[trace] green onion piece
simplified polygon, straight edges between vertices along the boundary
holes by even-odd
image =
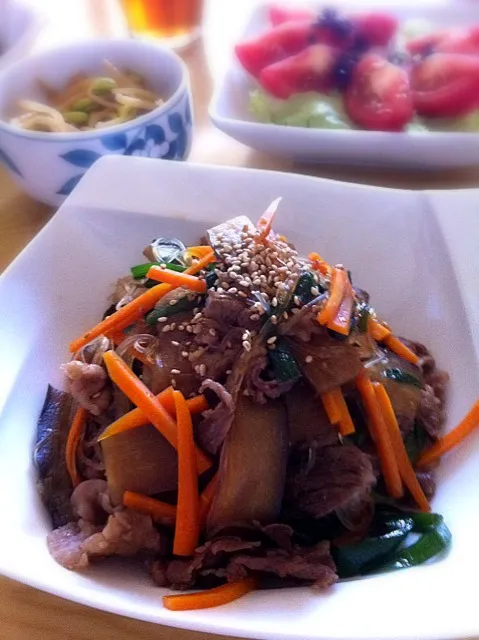
[[[273,378],[279,382],[285,382],[299,379],[302,375],[298,364],[286,342],[279,340],[276,343],[276,349],[268,351],[269,360],[270,366],[272,370]]]
[[[324,289],[316,282],[312,273],[308,271],[304,271],[300,276],[294,291],[294,296],[298,297],[303,305],[308,303],[312,301],[317,296],[312,293],[311,290],[314,286],[317,288],[319,293],[323,293]]]
[[[420,388],[423,386],[420,380],[415,376],[398,368],[387,368],[383,373],[384,376],[396,382],[411,385]]]
[[[155,262],[150,263],[140,264],[131,268],[131,273],[133,278],[137,279],[141,279],[146,277],[149,270],[152,266],[160,266],[161,263]],[[166,263],[166,268],[175,271],[180,272],[184,272],[186,268],[184,266],[171,263]]]
[[[358,330],[363,333],[366,333],[368,329],[368,322],[370,315],[370,308],[368,304],[363,302],[357,306],[356,317],[356,326]]]

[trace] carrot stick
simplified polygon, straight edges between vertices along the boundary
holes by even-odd
[[[349,410],[346,403],[342,392],[340,387],[332,390],[331,392],[334,398],[336,404],[340,410],[339,431],[342,436],[350,435],[355,432],[355,427],[350,415]]]
[[[391,335],[391,331],[377,320],[370,317],[368,320],[368,331],[373,338],[378,342],[382,341]]]
[[[330,319],[327,323],[328,328],[342,335],[348,336],[350,332],[352,314],[354,302],[353,291],[350,283],[348,279],[345,286],[345,291],[343,299],[339,307],[336,315]]]
[[[195,276],[154,265],[149,270],[147,273],[147,278],[169,284],[178,287],[185,287],[193,291],[204,293],[206,290],[206,281]]]
[[[317,318],[319,323],[323,325],[326,324],[337,315],[346,290],[348,279],[347,273],[344,269],[334,268],[332,274],[329,293],[329,296],[323,309],[318,314]]]
[[[176,518],[176,507],[164,502],[135,492],[125,491],[123,495],[123,502],[124,506],[145,514],[150,516],[156,522],[167,525],[174,525]]]
[[[115,352],[110,350],[103,354],[104,361],[111,379],[120,389],[144,414],[147,418],[169,442],[174,448],[178,449],[178,439],[177,426],[174,420],[161,403],[153,394],[139,379],[120,357]],[[196,463],[200,474],[212,465],[204,453],[196,448]]]
[[[114,329],[116,329],[117,325],[127,319],[131,320],[130,324],[152,309],[159,300],[171,291],[171,286],[164,284],[160,284],[148,290],[120,309],[96,325],[82,336],[70,343],[70,352],[75,352],[101,334],[105,334]]]
[[[408,489],[422,511],[430,511],[430,506],[415,473],[405,447],[392,404],[385,388],[381,383],[373,382],[374,391],[392,441],[397,463],[402,480]]]
[[[261,242],[265,240],[268,236],[271,231],[275,215],[282,198],[280,197],[271,203],[267,209],[264,213],[260,218],[256,226],[258,232],[257,241]]]
[[[384,341],[384,342],[391,350],[404,359],[413,364],[417,365],[419,359],[417,355],[405,345],[396,337],[390,334]]]
[[[420,456],[417,462],[417,466],[421,468],[435,462],[443,455],[462,442],[475,428],[479,426],[479,399],[467,414],[457,426],[451,431],[442,437]]]
[[[161,284],[153,287],[96,325],[86,333],[72,342],[69,347],[71,352],[75,352],[93,339],[114,329],[125,328],[139,319],[154,307],[156,303],[175,288],[173,285]],[[215,255],[212,249],[205,256],[185,270],[184,274],[190,275],[194,275],[211,263],[215,261]]]
[[[199,526],[199,507],[198,480],[196,466],[194,437],[191,416],[183,394],[178,391],[173,391],[177,419],[178,449],[178,490],[177,515],[173,547],[173,554],[183,556],[191,556],[198,545],[200,531]]]
[[[206,521],[216,490],[218,480],[216,474],[210,481],[206,487],[200,495],[199,500],[199,515],[200,531],[205,527]]]
[[[328,263],[316,252],[313,252],[308,255],[308,259],[311,261],[313,269],[319,271],[324,275],[329,275],[332,270]]]
[[[185,253],[194,258],[198,259],[202,258],[206,255],[212,251],[212,247],[209,245],[200,245],[198,246],[191,246],[187,248]]]
[[[81,481],[81,477],[78,470],[76,462],[76,455],[79,443],[85,427],[87,412],[84,408],[80,407],[76,412],[71,426],[68,435],[65,452],[65,461],[67,470],[73,485],[75,488]]]
[[[329,420],[332,425],[336,424],[340,421],[341,417],[341,408],[338,404],[335,396],[333,392],[329,390],[329,392],[322,393],[320,397]]]
[[[357,385],[368,419],[368,426],[377,448],[381,467],[387,491],[393,498],[399,498],[403,496],[403,488],[398,466],[391,438],[377,400],[373,385],[367,375],[363,373],[357,379]]]
[[[129,430],[140,427],[148,423],[149,421],[145,414],[139,408],[135,408],[112,423],[102,432],[98,438],[98,442],[110,437]],[[167,411],[174,419],[175,413],[174,399],[172,394],[173,388],[170,386],[159,393],[156,397]],[[204,395],[201,394],[186,401],[191,413],[194,414],[200,413],[210,408]]]
[[[212,589],[194,593],[168,596],[163,596],[163,604],[165,608],[174,611],[182,611],[209,608],[227,604],[241,597],[256,588],[256,582],[252,577],[234,582],[228,583]]]

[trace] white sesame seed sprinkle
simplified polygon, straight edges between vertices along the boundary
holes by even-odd
[[[171,341],[171,343],[172,345],[177,347],[180,346],[180,343],[176,341],[172,340],[174,341]]]
[[[251,343],[248,341],[246,340],[242,342],[242,345],[245,350],[249,352],[250,350],[251,352]]]
[[[271,317],[271,321],[273,324],[277,324],[278,319],[276,315],[272,315]]]
[[[158,322],[161,323],[162,323],[166,322],[168,318],[166,317],[168,316],[162,316],[158,318]]]
[[[181,373],[180,370],[176,369],[171,369],[171,372],[169,372],[173,375],[179,375]]]
[[[165,325],[162,329],[162,333],[165,333],[170,331],[170,325]]]
[[[305,362],[309,364],[310,363],[313,361],[313,357],[311,355],[307,355],[305,358]]]
[[[272,297],[274,298],[272,299],[271,303],[273,307],[277,307],[278,303],[278,301],[276,297]]]
[[[204,377],[206,374],[206,366],[205,364],[201,364],[200,367],[199,372],[202,377]]]
[[[267,344],[271,344],[270,345],[275,343],[277,339],[277,336],[273,336],[267,339]]]

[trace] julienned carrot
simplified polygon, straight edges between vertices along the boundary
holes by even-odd
[[[386,344],[391,350],[404,359],[413,364],[417,365],[419,359],[417,355],[405,345],[396,337],[391,335],[384,339],[384,344]]]
[[[381,383],[374,382],[373,385],[376,397],[391,437],[392,442],[400,475],[404,483],[422,511],[430,511],[430,506],[415,473],[405,447],[392,404],[385,388]]]
[[[368,331],[373,338],[378,342],[382,341],[391,335],[391,331],[377,320],[369,317],[368,322]]]
[[[349,336],[351,325],[351,319],[353,310],[354,300],[353,291],[349,279],[345,285],[345,290],[343,299],[340,304],[337,314],[327,322],[327,327],[332,330],[342,335]]]
[[[368,419],[368,426],[377,448],[381,467],[386,487],[388,494],[395,498],[399,498],[403,496],[403,488],[395,453],[391,438],[377,400],[373,385],[367,375],[363,373],[357,379],[357,385]]]
[[[111,379],[130,400],[143,412],[146,417],[170,443],[173,447],[178,448],[177,426],[171,416],[161,403],[153,394],[139,379],[120,357],[113,351],[108,351],[102,355]],[[212,465],[205,454],[196,447],[196,463],[200,474]]]
[[[271,231],[275,215],[282,198],[280,197],[271,203],[267,209],[264,213],[260,218],[256,226],[258,232],[257,241],[261,242],[266,239]]]
[[[313,252],[308,255],[308,259],[311,261],[313,269],[319,271],[324,275],[329,275],[331,272],[331,268],[327,262],[316,252]]]
[[[135,492],[125,491],[123,495],[123,502],[124,506],[148,515],[155,521],[165,525],[174,525],[176,520],[176,507],[164,502]]]
[[[336,424],[340,421],[341,417],[341,409],[336,400],[336,398],[333,392],[329,390],[329,392],[322,393],[320,397],[327,415],[331,424]]]
[[[74,487],[81,483],[81,477],[78,471],[76,460],[76,455],[79,442],[85,427],[87,412],[84,408],[80,407],[76,412],[71,426],[68,435],[65,452],[65,459],[66,467]]]
[[[184,287],[196,292],[203,293],[206,291],[206,281],[195,276],[182,272],[175,271],[155,265],[150,268],[147,274],[147,278],[179,287]]]
[[[114,329],[116,330],[123,329],[135,322],[153,308],[158,301],[175,288],[173,285],[163,284],[159,284],[145,292],[123,307],[96,325],[82,336],[70,343],[70,351],[73,353],[101,334],[105,334]],[[213,249],[199,260],[186,269],[184,273],[190,275],[194,275],[216,259]]]
[[[112,423],[99,435],[98,442],[107,438],[129,430],[140,427],[148,423],[149,421],[145,414],[139,408],[135,408]],[[175,408],[173,394],[172,395],[173,388],[170,386],[159,393],[156,397],[172,417],[175,418]],[[201,413],[209,408],[208,403],[203,393],[186,401],[191,413],[194,414]]]
[[[340,306],[345,294],[347,283],[349,282],[347,273],[344,269],[335,267],[332,272],[329,294],[329,296],[324,307],[318,314],[317,318],[319,323],[323,325],[326,324],[337,315]]]
[[[216,474],[210,481],[203,491],[200,495],[199,500],[199,515],[200,531],[205,527],[206,521],[216,490],[218,480]]]
[[[342,436],[350,435],[355,432],[355,427],[350,415],[347,405],[342,392],[341,388],[339,387],[331,391],[333,395],[335,402],[339,409],[340,413],[340,418],[338,423],[339,431]]]
[[[210,245],[200,245],[198,246],[191,246],[187,248],[185,253],[193,258],[198,259],[202,258],[206,255],[211,252],[212,248]]]
[[[241,597],[256,588],[256,581],[252,578],[248,578],[238,581],[229,583],[212,589],[199,592],[168,596],[163,596],[163,604],[165,608],[174,611],[182,611],[209,608],[227,604]]]
[[[138,319],[153,308],[158,301],[172,289],[170,285],[164,284],[160,284],[148,290],[120,309],[99,323],[82,336],[70,343],[70,352],[75,352],[100,335],[115,329],[125,320],[131,320],[130,324]]]
[[[473,430],[479,426],[479,399],[459,424],[451,431],[441,438],[419,457],[417,463],[417,467],[421,468],[437,461],[443,455],[462,442]]]
[[[198,479],[196,466],[194,436],[191,415],[182,392],[173,391],[177,419],[178,463],[178,488],[177,515],[173,546],[173,554],[183,556],[191,556],[198,545],[200,531],[199,520],[199,506]]]

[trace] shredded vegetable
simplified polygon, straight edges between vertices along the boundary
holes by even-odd
[[[66,467],[74,487],[76,487],[81,481],[81,477],[78,470],[76,460],[77,450],[84,429],[87,416],[87,411],[83,408],[80,407],[76,412],[71,426],[69,431],[66,445],[65,456]]]
[[[175,611],[182,611],[209,608],[227,604],[254,590],[256,586],[255,580],[251,578],[248,578],[235,582],[228,583],[219,587],[199,592],[179,595],[167,596],[163,596],[163,605],[168,609]]]

